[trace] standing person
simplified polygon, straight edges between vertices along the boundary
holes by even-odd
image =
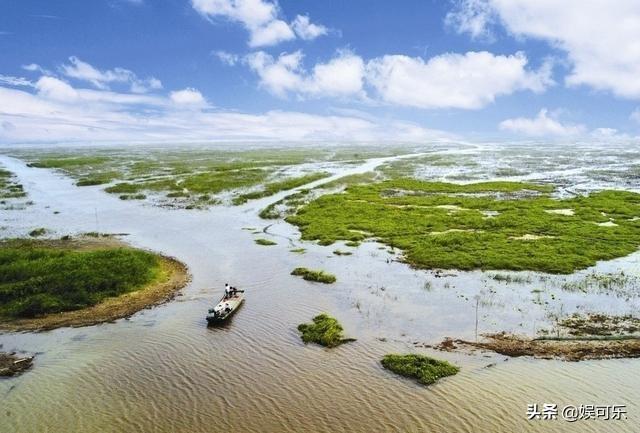
[[[225,298],[229,298],[231,295],[231,288],[228,283],[225,283]]]

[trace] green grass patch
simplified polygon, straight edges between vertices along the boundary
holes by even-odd
[[[384,356],[381,362],[383,367],[399,375],[415,379],[420,383],[426,385],[431,385],[441,378],[454,375],[458,373],[460,368],[448,362],[439,360],[426,356],[414,354],[401,355],[397,354],[389,354]]]
[[[21,198],[27,196],[23,189],[23,186],[17,182],[15,176],[9,170],[0,169],[0,199],[3,200],[8,199]]]
[[[305,248],[294,248],[289,250],[290,252],[299,254],[303,254],[307,251],[306,250]]]
[[[304,280],[329,284],[336,282],[337,278],[333,275],[321,270],[311,270],[307,268],[301,267],[296,267],[291,273],[290,275],[301,276]]]
[[[290,178],[279,181],[268,183],[260,190],[239,195],[233,199],[233,204],[238,205],[246,203],[247,201],[261,198],[273,195],[281,191],[290,190],[329,176],[330,173],[320,172],[318,173],[312,173],[297,177]]]
[[[46,314],[79,309],[93,305],[108,297],[117,296],[137,289],[156,278],[160,264],[157,256],[149,252],[124,247],[89,250],[78,247],[71,241],[8,240],[0,243],[0,317],[9,318],[35,317]]]
[[[313,318],[311,323],[300,324],[297,329],[301,333],[301,337],[304,343],[315,343],[327,347],[332,348],[348,342],[355,341],[353,338],[345,338],[343,334],[343,328],[336,319],[325,314],[320,314]]]
[[[604,191],[562,200],[551,197],[552,186],[515,182],[487,182],[462,185],[438,182],[426,182],[413,179],[395,179],[374,184],[350,186],[344,193],[322,196],[300,208],[295,215],[287,217],[287,221],[299,227],[303,240],[317,240],[320,245],[329,245],[340,240],[350,241],[345,245],[354,246],[366,238],[374,238],[387,245],[401,249],[407,262],[417,268],[438,269],[528,270],[555,273],[568,273],[594,265],[599,260],[608,260],[634,253],[640,245],[640,220],[633,218],[640,215],[640,194],[624,191]]]
[[[254,242],[259,245],[266,246],[270,246],[277,245],[277,243],[271,240],[263,238],[257,238],[259,239],[255,239]]]

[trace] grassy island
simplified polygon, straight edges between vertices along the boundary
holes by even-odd
[[[599,260],[608,260],[630,254],[640,247],[640,194],[623,191],[603,191],[562,200],[551,197],[552,187],[518,182],[489,182],[464,185],[423,181],[405,178],[364,185],[352,185],[343,193],[322,196],[304,206],[286,220],[298,226],[304,240],[317,240],[320,245],[328,245],[341,239],[355,244],[370,237],[404,251],[405,261],[418,268],[431,269],[531,270],[552,273],[568,273],[594,265]]]
[[[149,305],[156,304],[167,299],[187,282],[188,278],[185,267],[176,261],[150,252],[132,248],[112,238],[94,238],[85,237],[77,239],[53,240],[32,240],[20,239],[8,240],[0,243],[0,328],[17,329],[48,329],[60,326],[79,326],[108,321],[127,316]]]
[[[300,324],[297,329],[301,332],[301,337],[304,343],[314,343],[331,348],[355,340],[351,338],[345,338],[343,334],[343,328],[336,319],[325,314],[320,314],[312,319],[312,323]]]
[[[333,275],[321,270],[311,270],[307,268],[299,267],[294,269],[290,275],[301,276],[304,280],[329,284],[336,282],[336,277]]]
[[[381,362],[384,368],[402,376],[413,378],[422,384],[429,385],[434,383],[441,378],[454,375],[458,373],[460,368],[445,361],[438,360],[427,356],[412,354],[403,355],[393,354],[389,354],[384,356]]]

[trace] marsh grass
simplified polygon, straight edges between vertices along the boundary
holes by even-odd
[[[337,281],[335,276],[324,271],[320,270],[311,270],[307,268],[301,267],[296,267],[290,274],[296,276],[301,276],[304,280],[323,283],[326,284],[331,284]]]
[[[266,246],[270,246],[277,245],[277,243],[271,240],[263,238],[257,238],[259,239],[255,239],[254,242],[259,245]]]
[[[425,182],[413,179],[396,179],[373,184],[351,186],[343,193],[322,196],[304,206],[285,220],[299,227],[303,240],[316,240],[321,245],[329,245],[340,240],[347,240],[348,247],[372,237],[387,245],[404,251],[404,261],[418,268],[430,269],[489,270],[526,270],[565,274],[594,265],[599,260],[608,260],[627,255],[637,250],[640,243],[640,221],[632,218],[640,213],[640,194],[623,191],[603,191],[564,200],[551,198],[552,187],[518,182],[488,182],[462,185],[437,182]],[[566,208],[574,210],[572,216],[546,212]],[[614,219],[617,225],[606,227],[597,224]],[[489,210],[499,213],[488,219],[485,214]]]
[[[438,360],[427,356],[412,354],[403,355],[395,354],[389,354],[384,356],[381,362],[383,367],[399,375],[415,379],[420,383],[426,385],[431,385],[441,378],[454,375],[458,373],[460,369],[456,366],[445,361]]]
[[[0,199],[3,200],[19,198],[25,197],[26,195],[21,184],[17,182],[15,176],[9,170],[0,169]]]
[[[343,328],[336,319],[325,314],[321,314],[314,317],[311,323],[300,324],[297,329],[301,334],[301,338],[305,344],[314,343],[327,347],[332,348],[348,342],[355,341],[353,338],[345,338],[343,334]]]
[[[0,317],[11,318],[34,317],[46,314],[79,309],[96,304],[107,297],[116,296],[134,290],[151,281],[156,277],[159,267],[158,257],[148,252],[124,247],[93,250],[84,250],[67,241],[42,241],[18,239],[0,242]]]
[[[297,177],[288,178],[283,180],[265,184],[260,190],[248,193],[242,194],[236,197],[232,201],[234,205],[238,205],[243,204],[251,200],[257,199],[273,195],[281,191],[290,190],[326,177],[330,174],[322,171],[317,173],[312,173]]]
[[[293,253],[302,254],[303,254],[307,251],[306,250],[305,248],[296,248],[294,249],[290,249],[289,251]]]
[[[348,251],[344,251],[338,249],[333,251],[333,254],[339,256],[345,256],[352,255],[352,252]]]

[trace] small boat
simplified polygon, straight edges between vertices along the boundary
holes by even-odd
[[[209,324],[218,324],[224,322],[236,312],[244,301],[244,291],[237,290],[232,296],[223,296],[216,306],[208,310],[208,313],[206,319]]]

